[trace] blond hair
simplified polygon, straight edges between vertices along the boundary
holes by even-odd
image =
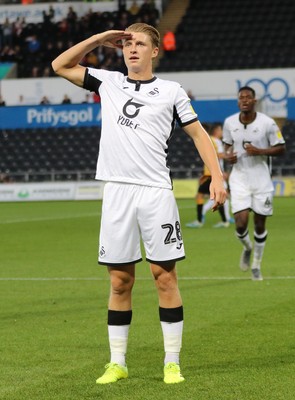
[[[125,31],[130,32],[141,32],[146,34],[150,37],[152,44],[153,47],[159,48],[160,44],[160,34],[158,30],[152,26],[145,23],[135,23],[127,27]]]

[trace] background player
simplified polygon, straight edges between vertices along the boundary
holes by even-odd
[[[213,200],[211,198],[206,202],[210,195],[210,191],[211,175],[208,168],[204,163],[204,167],[203,174],[199,180],[199,184],[196,196],[196,206],[197,218],[196,220],[186,224],[187,227],[192,228],[201,228],[205,221],[205,216],[206,212],[212,209],[213,204]],[[210,126],[206,127],[208,130],[219,161],[220,167],[223,172],[225,181],[225,187],[227,188],[226,178],[224,171],[224,163],[223,161],[226,156],[225,156],[223,144],[221,139],[222,137],[222,126],[219,122]],[[221,221],[212,227],[219,228],[225,228],[229,227],[231,221],[230,217],[229,208],[229,203],[228,198],[222,207],[221,205],[218,210],[221,217]]]
[[[273,214],[273,195],[274,189],[270,172],[270,157],[280,155],[285,152],[285,142],[279,128],[274,120],[262,113],[255,111],[255,92],[251,87],[245,86],[240,88],[238,95],[238,106],[241,111],[225,119],[223,130],[223,139],[228,160],[233,166],[229,179],[232,211],[234,215],[236,228],[236,236],[244,247],[240,261],[240,267],[242,271],[247,271],[250,266],[250,260],[252,249],[252,243],[248,232],[249,213],[252,209],[254,216],[254,254],[251,268],[253,280],[262,280],[261,263],[267,237],[266,222],[266,217]]]
[[[226,159],[226,155],[224,151],[224,145],[222,141],[223,134],[222,127],[222,123],[214,123],[210,126],[209,133],[212,140],[216,146],[215,146],[221,169],[223,172],[226,188],[228,192],[228,197],[223,206],[224,207],[224,211],[226,222],[234,223],[234,218],[230,214],[230,203],[229,199],[230,197],[228,185],[229,173],[225,168],[224,160]],[[210,198],[204,205],[202,211],[202,220],[204,223],[206,213],[211,209],[213,204]],[[224,220],[212,226],[216,228],[224,227],[228,227],[228,224],[224,224]]]

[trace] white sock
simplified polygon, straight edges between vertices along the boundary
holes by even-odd
[[[239,240],[243,245],[246,250],[250,250],[252,249],[252,245],[249,234],[248,230],[247,230],[242,234],[240,234],[236,232],[236,235]]]
[[[167,322],[161,321],[161,325],[164,339],[164,345],[165,355],[164,364],[170,362],[174,362],[179,365],[179,356],[181,348],[182,343],[183,321],[171,323]]]
[[[254,249],[253,260],[251,268],[254,269],[258,268],[259,270],[260,268],[266,242],[267,235],[267,231],[266,231],[261,234],[256,234],[258,233],[254,232]]]
[[[126,354],[127,350],[128,336],[130,325],[121,325],[117,326],[113,325],[108,325],[109,342],[111,354],[111,358],[110,362],[125,366],[126,364]]]
[[[229,204],[229,200],[227,199],[224,204],[224,210],[225,216],[227,221],[230,221],[231,216],[230,215]]]
[[[203,205],[202,214],[204,217],[205,215],[212,207],[214,203],[214,201],[210,199]]]

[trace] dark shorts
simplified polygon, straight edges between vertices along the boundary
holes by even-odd
[[[199,188],[198,189],[198,193],[206,194],[208,195],[210,194],[210,190],[211,176],[207,176],[209,177],[204,177],[200,178]]]

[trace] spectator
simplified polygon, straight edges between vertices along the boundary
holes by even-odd
[[[86,93],[85,96],[85,98],[82,102],[82,104],[86,104],[91,103],[93,102],[89,93]]]
[[[41,106],[42,105],[50,104],[50,102],[47,96],[43,96],[40,102]]]
[[[134,0],[131,5],[129,9],[128,10],[130,14],[134,16],[138,14],[140,10],[140,8],[136,0]]]
[[[66,94],[65,94],[62,101],[62,104],[71,104],[72,102],[68,95]]]
[[[6,103],[1,95],[0,96],[0,106],[5,106],[6,104]]]
[[[153,12],[154,6],[154,5],[152,1],[150,0],[144,0],[144,1],[140,7],[139,13],[142,15],[147,13],[148,15],[152,10]]]
[[[52,76],[52,69],[48,66],[46,66],[43,71],[42,76],[43,77],[48,77]]]
[[[10,19],[6,18],[2,26],[3,45],[4,46],[12,46],[13,34],[13,24],[8,20]]]
[[[28,45],[28,49],[31,54],[35,54],[36,53],[40,50],[40,46],[41,46],[40,42],[36,35],[35,34],[30,37],[27,38]]]
[[[75,36],[76,32],[76,28],[77,18],[78,20],[77,14],[74,10],[72,6],[71,5],[68,9],[67,18],[68,27],[68,31],[69,37],[71,37]]]
[[[37,78],[40,77],[40,71],[38,66],[34,66],[31,70],[31,75],[29,75],[33,78]]]
[[[98,60],[98,58],[94,51],[91,52],[85,56],[85,63],[88,65],[86,66],[97,68],[99,63]]]
[[[166,31],[166,32],[163,37],[163,41],[162,41],[164,52],[165,50],[165,56],[166,54],[169,58],[173,54],[176,49],[176,41],[174,33],[171,31]]]
[[[101,98],[100,98],[99,94],[98,94],[94,92],[93,95],[93,103],[100,103],[101,102]]]
[[[21,44],[22,37],[24,30],[26,26],[25,18],[23,16],[22,18],[18,17],[15,22],[14,25],[14,42],[17,44]]]
[[[19,95],[18,104],[18,105],[23,106],[21,105],[25,105],[24,95],[23,97],[23,95]]]

